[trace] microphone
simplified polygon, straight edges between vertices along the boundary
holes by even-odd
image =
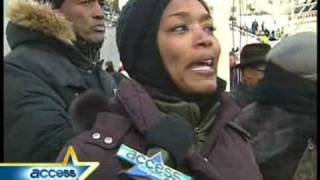
[[[168,178],[179,179],[190,179],[191,177],[187,176],[180,172],[174,169],[177,165],[181,164],[193,140],[193,131],[190,125],[186,121],[185,119],[178,115],[173,113],[169,113],[163,117],[143,134],[147,145],[147,156],[143,155],[143,157],[140,152],[141,157],[131,156],[127,153],[127,157],[137,157],[136,161],[133,160],[136,158],[131,158],[134,162],[127,164],[137,168],[131,171],[131,177],[133,172],[138,171],[139,167],[143,169],[148,169],[149,164],[149,171],[153,164],[148,161],[149,158],[155,165],[155,169],[151,174],[148,170],[149,175],[143,175],[146,176],[151,176],[152,180],[156,177],[163,177]],[[145,166],[140,164],[144,162],[149,162]],[[117,156],[120,158],[120,162],[124,160],[121,156]],[[155,173],[154,177],[153,177],[152,173]],[[121,147],[118,152],[121,152]],[[137,154],[136,152],[131,154]],[[177,176],[176,178],[173,176]]]
[[[129,180],[127,179],[142,180],[169,180],[167,179],[176,180],[192,180],[192,177],[191,177],[164,164],[161,152],[159,152],[154,155],[150,157],[147,156],[123,144],[122,144],[117,152],[116,156],[120,162],[125,168],[119,172],[120,179],[124,179]]]
[[[165,115],[159,121],[146,131],[145,136],[145,140],[147,144],[147,153],[151,155],[157,152],[162,152],[166,159],[165,159],[169,166],[174,167],[180,164],[190,147],[192,143],[194,135],[191,127],[184,118],[174,113],[170,113]]]

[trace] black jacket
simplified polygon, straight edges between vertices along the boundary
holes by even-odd
[[[253,103],[244,108],[237,120],[237,122],[243,126],[252,136],[252,144],[256,159],[264,180],[291,180],[307,146],[309,140],[315,140],[316,136],[316,117],[308,114],[293,113],[274,105],[264,105],[257,103]]]
[[[252,143],[255,155],[264,180],[291,180],[307,146],[310,140],[316,143],[317,135],[317,127],[316,100],[317,94],[316,81],[303,78],[295,74],[285,71],[278,66],[271,63],[268,66],[264,79],[258,85],[255,91],[256,97],[256,102],[245,107],[237,118],[237,122],[243,126],[252,136]],[[316,170],[311,165],[308,169]]]
[[[95,63],[96,56],[86,56],[98,48],[94,47],[90,48],[87,44],[87,53],[79,50],[75,44],[75,36],[70,24],[59,15],[53,11],[46,9],[43,5],[31,4],[27,1],[19,1],[13,4],[9,16],[10,21],[7,27],[7,36],[8,42],[12,50],[4,59],[4,160],[15,162],[47,162],[54,161],[58,153],[65,143],[76,134],[71,127],[68,109],[70,104],[79,94],[84,92],[89,89],[96,89],[108,97],[113,96],[113,91],[115,84],[111,76],[101,69],[101,63]]]
[[[235,87],[231,90],[230,94],[238,105],[242,108],[243,108],[256,100],[255,99],[254,91],[250,89],[245,85],[240,82],[239,83],[235,85]]]

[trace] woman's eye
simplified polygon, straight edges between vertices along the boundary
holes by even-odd
[[[171,31],[180,33],[185,32],[188,30],[187,26],[183,25],[179,25],[181,26],[175,26],[175,27],[171,29]]]
[[[82,4],[88,4],[93,0],[83,0],[79,2]]]
[[[211,34],[213,34],[213,32],[217,29],[213,26],[211,25],[205,28],[205,30]]]
[[[99,3],[101,6],[101,7],[105,6],[106,3],[105,0],[100,0]]]
[[[88,0],[83,0],[79,3],[84,4],[86,4],[90,1]]]

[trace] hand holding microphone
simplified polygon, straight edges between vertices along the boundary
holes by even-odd
[[[145,133],[145,137],[147,144],[148,148],[147,155],[152,155],[158,152],[162,152],[165,164],[171,167],[174,167],[182,162],[183,159],[191,145],[193,140],[193,132],[191,126],[187,123],[185,119],[178,115],[173,113],[171,113],[166,115],[161,119]]]
[[[130,119],[135,129],[142,135],[146,142],[147,148],[147,153],[149,157],[160,152],[165,164],[173,167],[181,163],[192,143],[193,139],[193,131],[191,127],[183,117],[173,113],[162,115],[153,100],[143,88],[133,80],[127,80],[125,79],[120,82],[118,94],[116,96],[119,103],[125,111]],[[140,156],[142,157],[138,160],[144,160],[148,158]],[[119,154],[120,163],[123,159]],[[171,171],[177,171],[171,168]],[[132,94],[132,92],[136,92],[136,94]],[[134,165],[133,161],[130,165]],[[182,174],[181,172],[177,172],[178,174]],[[181,178],[185,180],[189,178]],[[120,88],[124,86],[127,88]],[[130,153],[136,155],[137,153]],[[120,148],[119,153],[121,150],[121,146]]]
[[[192,178],[174,169],[175,166],[181,164],[191,145],[193,137],[193,131],[186,121],[176,114],[170,114],[166,115],[145,132],[144,136],[147,143],[147,156],[123,144],[121,146],[117,153],[117,157],[125,168],[118,174],[125,179],[131,178],[137,180],[145,179],[158,180],[170,179],[173,180],[191,180]]]

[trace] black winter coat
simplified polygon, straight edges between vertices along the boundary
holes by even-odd
[[[75,135],[70,123],[70,117],[68,113],[69,104],[80,94],[89,89],[96,89],[105,95],[109,97],[113,96],[114,82],[110,75],[101,69],[99,65],[93,64],[89,57],[87,57],[74,46],[72,42],[74,35],[70,25],[56,13],[52,11],[48,11],[44,6],[30,5],[28,1],[19,1],[13,5],[9,23],[7,27],[7,34],[8,42],[12,50],[4,59],[4,160],[8,162],[47,162],[54,161],[58,153],[65,143]]]
[[[230,91],[230,94],[234,99],[237,104],[242,108],[243,108],[256,100],[255,99],[254,91],[249,89],[248,87],[240,82]]]
[[[308,144],[308,141],[316,138],[316,117],[308,114],[296,113],[289,112],[282,108],[272,105],[264,105],[257,103],[253,103],[244,108],[242,112],[236,121],[244,127],[252,136],[252,143],[257,162],[264,179],[265,180],[291,180]]]
[[[304,152],[308,145],[308,141],[316,142],[317,136],[317,111],[316,100],[317,94],[316,81],[301,77],[296,74],[288,72],[276,65],[269,63],[264,79],[258,85],[255,92],[256,96],[256,102],[251,104],[244,108],[236,120],[240,124],[253,136],[251,140],[258,164],[264,180],[292,180],[297,167],[301,160]],[[308,172],[315,172],[316,167],[309,166],[307,169],[312,169]]]

